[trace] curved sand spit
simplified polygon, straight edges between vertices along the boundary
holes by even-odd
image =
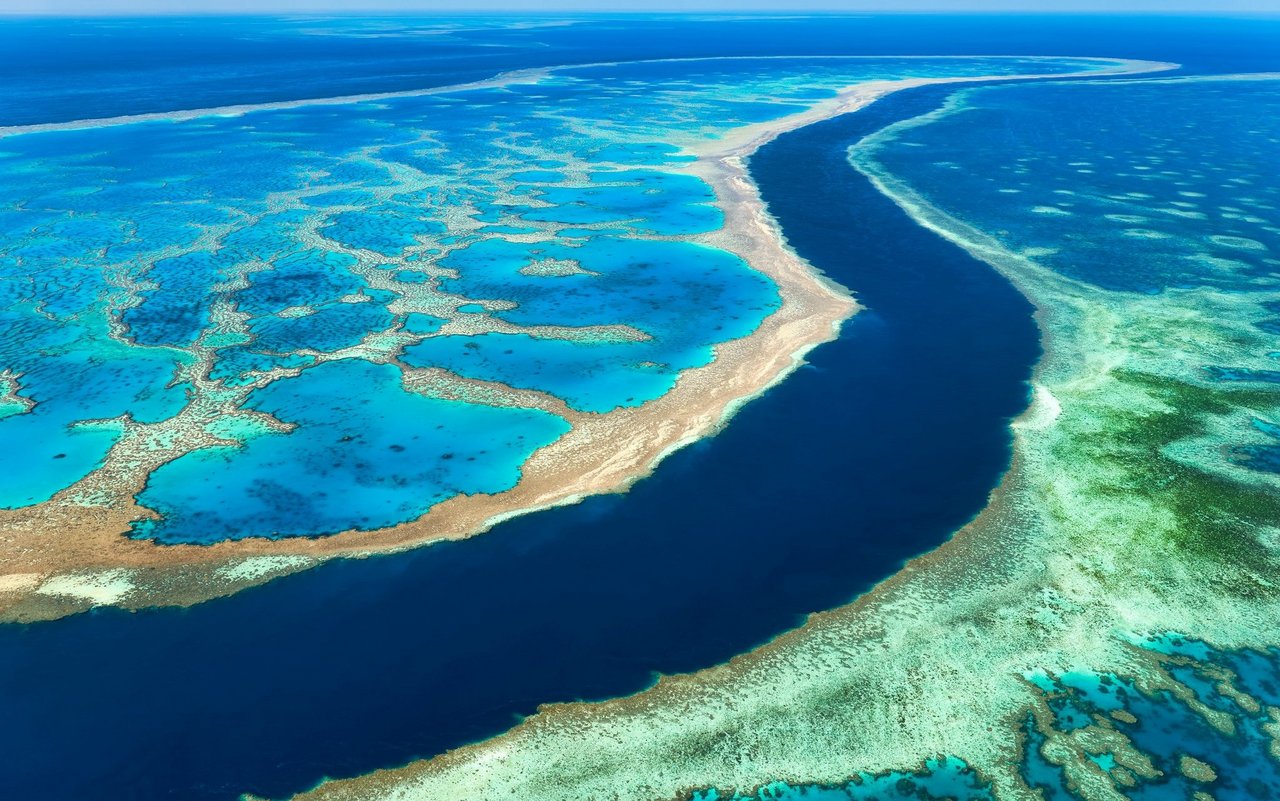
[[[712,187],[726,220],[722,229],[694,239],[738,255],[778,284],[781,307],[748,336],[716,346],[713,363],[684,372],[671,392],[644,405],[603,414],[576,413],[562,406],[552,409],[573,424],[569,434],[532,454],[516,487],[500,494],[457,496],[443,502],[415,521],[376,531],[350,531],[323,538],[249,539],[206,545],[163,545],[121,536],[144,511],[133,502],[146,474],[134,469],[125,475],[104,467],[73,487],[77,496],[110,500],[90,506],[72,501],[70,489],[34,508],[0,511],[0,619],[27,620],[53,618],[94,605],[113,604],[129,607],[197,602],[314,565],[320,560],[393,551],[437,540],[469,537],[517,514],[575,502],[590,494],[623,491],[676,449],[715,432],[741,406],[798,367],[809,349],[832,339],[857,306],[847,291],[822,277],[787,246],[746,171],[743,159],[783,132],[858,109],[894,91],[935,83],[1070,77],[1066,74],[873,81],[854,85],[804,111],[777,120],[742,127],[723,137],[688,148],[697,160],[671,169],[697,175]],[[549,70],[528,70],[473,84],[414,92],[180,112],[162,118],[185,119],[212,114],[239,114],[264,108],[375,100],[388,97],[456,91],[537,79]],[[0,135],[134,122],[161,117],[148,116],[0,129]],[[1174,65],[1116,60],[1114,68],[1079,75],[1149,72]]]

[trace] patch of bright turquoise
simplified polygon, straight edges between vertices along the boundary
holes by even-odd
[[[450,255],[441,264],[458,270],[461,277],[442,281],[445,290],[477,297],[503,297],[519,304],[513,309],[496,313],[505,320],[522,325],[592,325],[629,324],[660,340],[675,339],[706,344],[736,338],[751,332],[780,303],[775,284],[730,253],[688,243],[597,237],[575,247],[559,244],[535,245],[489,240]],[[534,261],[546,259],[573,260],[588,273],[550,277],[523,274],[520,270]]]
[[[162,513],[161,520],[138,531],[167,543],[190,542],[203,543],[257,536],[278,537],[383,527],[420,516],[434,504],[460,493],[497,493],[513,487],[520,475],[518,466],[536,449],[553,441],[569,429],[565,420],[538,410],[501,408],[426,398],[403,389],[396,367],[351,360],[326,363],[252,393],[248,406],[296,426],[290,433],[264,433],[235,448],[212,448],[188,454],[156,470],[138,500]]]
[[[723,794],[713,789],[693,793],[690,801],[831,801],[910,801],[936,799],[950,799],[954,801],[990,801],[994,798],[988,784],[963,761],[954,757],[937,757],[925,760],[921,771],[895,771],[877,775],[863,773],[843,785],[795,785],[780,781],[768,783],[749,794]]]
[[[20,375],[21,395],[36,404],[30,411],[0,417],[0,441],[6,450],[8,467],[0,472],[0,508],[15,508],[45,501],[98,467],[123,430],[115,421],[125,414],[140,422],[153,422],[175,415],[185,403],[185,387],[172,384],[177,364],[174,359],[154,350],[134,351],[119,343],[101,338],[104,333],[76,323],[59,326],[38,315],[17,315],[0,311],[0,323],[13,337],[4,346],[7,367]]]
[[[1053,730],[1069,732],[1102,719],[1132,740],[1134,746],[1150,758],[1159,774],[1153,778],[1138,777],[1137,786],[1125,793],[1131,798],[1147,801],[1169,798],[1189,798],[1203,786],[1181,774],[1179,759],[1187,754],[1213,767],[1218,777],[1213,784],[1215,798],[1237,799],[1274,797],[1280,790],[1280,766],[1268,755],[1267,716],[1265,708],[1248,712],[1230,696],[1220,692],[1220,679],[1205,669],[1226,668],[1238,677],[1239,689],[1268,707],[1280,701],[1277,651],[1219,651],[1197,641],[1170,634],[1140,642],[1141,647],[1170,656],[1187,658],[1186,663],[1166,666],[1176,680],[1192,689],[1199,701],[1230,720],[1236,732],[1228,737],[1208,723],[1205,717],[1168,692],[1151,695],[1142,692],[1131,678],[1077,671],[1051,677],[1041,673],[1029,677],[1044,696],[1051,713],[1048,719]],[[1070,801],[1076,797],[1061,768],[1047,761],[1039,751],[1046,738],[1028,719],[1023,773],[1029,785],[1040,790],[1048,801]],[[1112,753],[1086,753],[1087,757],[1102,766],[1115,763]],[[1133,724],[1109,715],[1114,710],[1125,710],[1137,720]]]
[[[691,241],[725,223],[708,184],[678,169],[692,159],[681,144],[715,139],[739,126],[784,116],[852,81],[880,78],[1074,68],[1073,62],[975,59],[801,59],[622,65],[554,71],[537,83],[346,103],[5,137],[0,194],[17,202],[0,211],[0,318],[12,335],[0,345],[0,370],[10,371],[35,410],[6,404],[0,440],[17,464],[0,479],[0,505],[38,504],[88,475],[132,424],[164,422],[193,402],[189,427],[231,431],[241,446],[180,453],[151,476],[139,500],[162,515],[134,533],[167,541],[207,542],[243,536],[311,536],[403,523],[447,496],[509,487],[534,444],[547,442],[566,425],[534,411],[442,402],[403,393],[397,369],[445,368],[462,377],[553,393],[577,410],[600,411],[643,403],[671,390],[681,371],[708,363],[716,345],[749,334],[779,303],[776,286],[736,257]],[[249,436],[243,427],[218,428],[240,408],[275,411],[294,431]],[[463,465],[437,465],[444,453],[468,453],[480,420],[491,420],[501,440]],[[328,439],[336,428],[369,442],[403,445],[413,456],[366,456]],[[399,441],[417,430],[424,412],[460,421],[413,445]],[[472,335],[437,335],[453,319],[464,319]],[[361,362],[325,362],[338,352]]]
[[[433,337],[409,348],[405,359],[407,363],[440,366],[467,377],[504,383],[517,388],[541,390],[564,399],[572,409],[589,412],[607,412],[622,406],[636,406],[670,391],[681,370],[708,364],[712,355],[708,347],[660,348],[645,342],[578,342],[533,337],[523,334],[490,333],[475,337],[449,336]],[[667,358],[666,362],[654,362],[652,356]]]
[[[456,268],[463,278],[443,281],[444,288],[473,296],[502,296],[520,305],[496,315],[522,325],[608,325],[616,321],[629,321],[647,337],[642,341],[567,341],[506,334],[429,338],[406,349],[405,362],[415,366],[439,365],[465,376],[550,392],[580,411],[604,412],[620,406],[634,406],[670,391],[680,371],[709,363],[713,344],[749,334],[780,303],[774,284],[731,254],[688,243],[597,238],[575,248],[559,245],[537,246],[491,240],[451,255],[443,264]],[[551,277],[523,275],[519,269],[539,258],[574,259],[589,273]]]

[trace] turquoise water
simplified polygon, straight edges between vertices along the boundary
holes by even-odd
[[[457,401],[461,384],[478,381],[551,393],[584,413],[640,405],[669,391],[682,371],[709,363],[716,344],[746,335],[779,305],[776,287],[735,255],[709,247],[698,238],[724,224],[709,186],[678,169],[689,160],[681,146],[793,112],[855,80],[890,77],[1056,71],[1101,64],[1057,60],[876,58],[669,62],[578,68],[553,73],[539,82],[384,100],[9,136],[0,145],[0,193],[14,201],[0,210],[0,314],[14,335],[0,345],[0,365],[27,403],[5,403],[0,442],[21,463],[0,478],[0,507],[26,507],[76,489],[122,440],[147,442],[161,468],[137,476],[140,503],[159,515],[135,525],[135,535],[171,542],[206,542],[246,536],[310,536],[403,523],[456,493],[498,492],[513,485],[528,454],[566,431],[566,423],[526,408],[500,385],[487,387],[497,406]],[[407,381],[424,368],[444,368],[429,382]]]
[[[367,529],[389,526],[421,515],[433,504],[463,492],[499,492],[514,486],[519,477],[518,467],[534,449],[553,441],[569,429],[560,417],[530,409],[497,408],[438,400],[403,389],[398,369],[355,359],[326,363],[251,393],[245,405],[296,427],[292,432],[262,432],[237,447],[206,448],[164,465],[153,474],[138,500],[161,513],[161,523],[140,528],[140,533],[174,542],[205,542],[254,536],[293,536],[354,528]]]
[[[793,799],[807,799],[811,801],[887,801],[915,799],[921,801],[948,799],[955,801],[989,801],[994,797],[985,781],[962,761],[953,757],[935,757],[924,761],[919,772],[891,772],[877,775],[863,774],[843,785],[793,785],[782,782],[770,783],[749,794],[724,794],[711,790],[693,793],[692,801],[789,801]]]
[[[618,407],[637,405],[668,392],[681,371],[711,362],[713,344],[748,334],[763,316],[778,308],[778,296],[767,279],[730,254],[698,245],[648,241],[602,236],[572,247],[562,243],[529,245],[490,239],[441,260],[440,265],[457,271],[461,278],[441,280],[441,289],[470,297],[500,298],[518,303],[514,310],[495,312],[496,317],[523,326],[558,325],[569,319],[583,326],[629,321],[635,334],[611,336],[585,333],[574,341],[503,333],[431,337],[407,348],[403,361],[414,366],[442,366],[465,377],[501,382],[514,387],[543,390],[564,399],[575,410],[604,413]],[[579,273],[550,277],[526,274],[528,265],[548,260],[574,263]]]
[[[1275,651],[1218,651],[1200,642],[1168,634],[1139,642],[1141,647],[1171,658],[1164,666],[1175,680],[1192,690],[1196,700],[1231,722],[1231,734],[1210,725],[1206,718],[1168,690],[1142,690],[1130,677],[1082,672],[1029,677],[1042,692],[1052,713],[1043,732],[1030,723],[1023,773],[1029,784],[1040,789],[1048,801],[1073,798],[1062,769],[1046,760],[1040,751],[1046,740],[1045,732],[1073,732],[1101,721],[1148,758],[1159,775],[1145,777],[1127,773],[1134,783],[1125,796],[1143,801],[1173,798],[1191,798],[1194,791],[1207,789],[1219,799],[1272,798],[1280,794],[1280,766],[1269,752],[1270,739],[1264,728],[1271,720],[1264,708],[1280,703],[1280,654]],[[1209,787],[1182,774],[1178,761],[1187,754],[1210,766],[1218,776]],[[1221,676],[1229,676],[1237,688],[1264,706],[1259,709],[1245,707],[1220,687]],[[1102,751],[1085,755],[1105,771],[1116,770],[1116,755]],[[1119,709],[1133,718],[1120,720],[1112,714]]]

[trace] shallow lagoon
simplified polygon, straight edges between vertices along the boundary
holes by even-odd
[[[536,82],[331,106],[304,106],[177,122],[162,121],[7,137],[0,187],[21,203],[2,217],[5,314],[31,338],[0,345],[0,364],[18,376],[18,396],[37,401],[31,409],[13,407],[0,422],[0,445],[38,437],[50,447],[21,450],[24,467],[0,486],[0,504],[9,508],[33,505],[76,489],[126,430],[184,415],[163,440],[163,462],[137,499],[162,517],[136,523],[134,534],[177,543],[254,536],[310,536],[403,523],[450,496],[508,489],[531,450],[554,439],[542,415],[442,398],[461,393],[415,387],[442,414],[487,422],[498,431],[525,420],[524,445],[472,452],[476,470],[451,471],[414,500],[368,495],[369,470],[316,471],[311,456],[290,463],[283,452],[312,453],[311,427],[330,412],[306,409],[310,371],[363,370],[327,365],[337,359],[398,369],[444,368],[446,383],[487,382],[504,404],[519,402],[503,387],[544,391],[587,413],[638,405],[668,392],[682,371],[711,362],[716,344],[749,334],[779,304],[775,286],[732,254],[706,247],[698,238],[724,224],[708,185],[684,172],[681,146],[717,138],[737,126],[790,114],[844,86],[862,79],[1077,68],[1074,62],[983,59],[724,60],[588,67],[554,72]],[[346,410],[378,442],[402,439],[403,416],[378,407],[372,393],[392,379],[381,369],[376,380],[350,382],[364,402]],[[257,412],[278,416],[272,434],[245,439],[243,422]],[[368,498],[378,510],[329,511],[325,497]],[[467,449],[443,435],[431,441],[439,455]],[[229,431],[213,448],[189,431]],[[390,465],[384,475],[414,482]],[[199,500],[226,490],[220,504]],[[312,511],[283,515],[285,505]]]
[[[163,797],[232,798],[247,789],[277,797],[301,789],[325,775],[350,775],[430,754],[495,733],[546,701],[606,697],[640,689],[658,672],[686,671],[715,664],[870,587],[905,557],[931,547],[976,513],[1008,458],[1007,419],[1025,404],[1025,380],[1037,352],[1029,305],[1003,280],[945,243],[919,236],[916,226],[844,165],[843,147],[903,112],[888,105],[788,135],[757,156],[751,168],[797,249],[873,306],[849,322],[845,337],[810,354],[811,365],[742,410],[719,436],[671,456],[656,474],[627,493],[507,522],[485,536],[386,558],[342,561],[186,610],[100,611],[45,625],[1,628],[7,676],[48,676],[38,687],[6,701],[15,719],[13,751],[43,743],[2,785],[51,797]],[[930,445],[925,454],[903,448],[904,430]],[[938,381],[966,402],[937,405]],[[244,671],[245,660],[270,658],[276,671]],[[960,357],[940,359],[942,343]],[[78,770],[61,769],[74,754]],[[80,711],[97,710],[87,725]]]
[[[245,439],[243,446],[205,449],[157,469],[139,499],[160,512],[160,521],[139,531],[172,542],[212,542],[231,537],[308,535],[316,531],[386,527],[419,516],[430,505],[460,492],[499,492],[514,486],[519,477],[518,466],[532,451],[562,435],[569,425],[560,418],[533,409],[495,408],[433,399],[402,389],[396,368],[355,360],[327,363],[251,393],[245,405],[296,427],[291,432],[267,431]]]
[[[500,730],[513,714],[550,698],[613,694],[642,683],[649,669],[685,670],[719,661],[799,621],[802,613],[838,603],[894,568],[900,558],[933,545],[976,509],[1007,456],[1003,415],[1016,414],[1035,347],[1027,305],[988,275],[1003,314],[975,320],[948,296],[988,272],[936,243],[829,160],[826,173],[807,169],[875,125],[856,120],[796,135],[763,170],[797,248],[865,294],[873,307],[852,323],[849,338],[814,353],[815,364],[745,411],[723,436],[677,456],[628,499],[596,499],[586,506],[513,522],[482,540],[389,559],[344,562],[196,609],[130,615],[109,610],[34,629],[5,628],[2,666],[7,671],[8,753],[20,755],[2,782],[17,794],[72,798],[233,797],[247,786],[281,794],[326,773],[351,774]],[[939,24],[924,18],[902,26],[905,38],[863,42],[828,20],[807,26],[805,42],[831,31],[857,46],[936,49]],[[1072,38],[1066,21],[1031,52],[1054,52],[1086,45],[1105,52],[1152,46],[1152,37]],[[957,356],[943,383],[973,406],[929,403],[936,387],[920,368],[953,351]],[[961,21],[973,42],[1008,29],[1005,21]],[[1206,25],[1169,20],[1159,26],[1179,26],[1200,53]],[[349,163],[333,167],[333,174],[376,182],[379,173]],[[750,587],[728,592],[708,575],[749,576]],[[903,453],[904,430],[929,440],[928,453]],[[823,179],[834,185],[822,197],[843,214],[808,207]],[[763,22],[770,47],[796,47],[801,38],[777,40],[773,20]],[[846,238],[821,249],[832,220],[845,222]],[[933,495],[943,480],[971,482],[942,500]],[[1232,41],[1247,40],[1261,25],[1253,20],[1234,28]],[[846,416],[830,421],[830,398],[841,397]],[[753,464],[757,485],[741,481],[740,465]],[[279,672],[245,669],[270,656]],[[957,21],[945,20],[943,41],[954,42]],[[414,312],[406,318],[431,330],[432,318]],[[519,642],[531,619],[549,623]],[[850,486],[868,490],[845,503]],[[507,629],[515,608],[526,615]],[[512,665],[513,650],[530,660]]]

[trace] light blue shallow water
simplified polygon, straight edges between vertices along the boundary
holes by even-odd
[[[157,469],[138,500],[162,513],[165,541],[205,542],[246,537],[306,535],[319,531],[384,527],[419,516],[435,503],[462,492],[500,492],[516,485],[520,465],[533,450],[556,439],[569,428],[564,419],[531,409],[497,408],[432,399],[403,389],[397,368],[356,360],[327,363],[251,393],[246,405],[297,427],[289,433],[263,433],[236,447],[204,449]],[[147,526],[138,533],[151,536],[155,528]]]
[[[935,757],[923,760],[919,772],[892,771],[877,775],[863,774],[842,785],[826,786],[774,782],[759,788],[752,793],[727,795],[712,789],[694,793],[690,801],[792,801],[799,798],[808,801],[898,801],[944,799],[955,801],[990,801],[993,797],[986,783],[962,761],[952,757]]]
[[[714,343],[743,336],[780,303],[770,282],[728,253],[696,245],[597,236],[581,244],[526,244],[491,239],[441,260],[440,265],[456,270],[461,278],[441,280],[443,290],[466,296],[512,300],[520,305],[494,315],[522,326],[556,325],[567,319],[597,326],[627,320],[645,338],[632,340],[592,336],[576,341],[500,333],[433,337],[406,348],[404,362],[417,366],[442,366],[463,376],[551,392],[579,411],[606,412],[618,407],[637,405],[668,392],[681,371],[710,363]],[[574,261],[583,272],[547,278],[520,273],[531,261],[547,259]]]
[[[1263,728],[1270,720],[1265,708],[1280,703],[1280,653],[1274,651],[1218,651],[1198,641],[1175,635],[1164,635],[1141,642],[1140,647],[1170,658],[1167,668],[1175,679],[1193,690],[1196,700],[1230,720],[1235,732],[1228,734],[1210,725],[1206,719],[1169,691],[1144,692],[1128,677],[1079,671],[1053,676],[1037,675],[1030,678],[1043,693],[1051,714],[1045,724],[1052,730],[1070,732],[1105,719],[1151,760],[1159,776],[1139,779],[1125,796],[1142,801],[1192,797],[1197,790],[1211,789],[1213,797],[1221,799],[1257,799],[1274,797],[1280,790],[1280,766],[1268,751],[1270,739]],[[1067,801],[1078,796],[1069,791],[1063,770],[1047,760],[1041,752],[1046,737],[1029,721],[1023,773],[1030,785],[1039,789],[1048,801]],[[1206,669],[1230,671],[1239,689],[1265,706],[1261,709],[1246,709],[1220,690],[1219,679],[1206,674]],[[1218,777],[1209,788],[1181,774],[1179,759],[1187,754],[1211,766]],[[1116,767],[1116,756],[1109,752],[1100,751],[1086,755],[1106,771]],[[1133,723],[1110,716],[1119,709],[1132,716]]]
[[[15,798],[235,798],[243,790],[282,798],[328,775],[348,775],[397,764],[495,733],[542,702],[632,692],[655,671],[684,672],[724,660],[875,583],[908,557],[941,541],[979,507],[1008,458],[1005,419],[1024,404],[1023,384],[1036,350],[1029,308],[991,272],[917,228],[840,163],[848,142],[912,110],[906,95],[844,120],[790,134],[751,164],[796,248],[862,295],[873,310],[856,317],[843,339],[813,353],[815,364],[749,408],[720,437],[680,454],[631,494],[509,522],[486,537],[387,559],[343,561],[192,610],[100,611],[29,629],[3,626],[7,767],[0,785]],[[42,47],[58,56],[57,70],[4,93],[20,99],[0,111],[13,122],[85,116],[135,92],[134,112],[179,97],[201,107],[229,101],[343,93],[314,87],[405,88],[421,80],[400,58],[417,43],[457,48],[455,36],[394,36],[395,21],[375,20],[357,36],[341,36],[346,20],[292,20],[288,27],[316,27],[309,58],[277,21],[162,20],[125,25],[112,86],[61,62],[91,58],[102,39],[74,28],[76,48],[49,49],[43,36],[9,35],[0,55],[24,75]],[[1258,22],[1112,17],[1105,20],[905,17],[633,22],[514,33],[469,66],[504,58],[522,67],[564,53],[596,61],[602,52],[996,51],[1131,53],[1182,61],[1210,57],[1215,65],[1274,61],[1275,48],[1255,46],[1275,29]],[[441,193],[413,195],[370,219],[361,210],[384,202],[385,170],[357,159],[325,161],[333,188],[296,202],[324,211],[334,238],[395,255],[407,240],[375,223],[385,218],[441,235],[412,209]],[[273,258],[272,241],[300,253],[318,245],[288,241],[308,217],[280,211],[251,220],[202,199],[227,197],[212,185],[193,202],[169,210],[173,220],[244,223],[224,240]],[[209,322],[204,288],[224,279],[191,265],[200,287],[146,295],[159,314],[136,313],[130,328],[154,342],[188,343]],[[248,333],[213,331],[219,381],[252,382],[254,370],[315,363],[313,354],[258,352]],[[869,783],[881,798],[972,788],[953,762],[925,766],[947,776],[924,785],[895,774]],[[678,165],[670,145],[652,142],[604,144],[593,157],[645,168]],[[266,125],[243,118],[220,126],[186,175],[228,170],[236,126]],[[286,132],[273,152],[224,185],[249,189],[294,160]],[[113,252],[143,261],[163,226],[133,244],[120,232],[136,221],[85,231],[114,242]],[[445,303],[433,312],[391,312],[412,333],[434,333],[455,310]],[[755,575],[770,592],[729,594],[704,579],[708,573]],[[50,287],[86,286],[94,266],[64,265],[63,283],[41,276],[49,310],[63,308]],[[523,158],[512,184],[532,186],[529,168],[562,171],[572,159]],[[494,234],[531,229],[487,205],[476,213]],[[370,265],[397,278],[396,291],[424,284],[389,257]],[[196,141],[157,136],[142,140],[161,159]],[[24,192],[69,203],[79,194],[27,180]],[[174,197],[182,183],[135,186],[139,199]],[[165,206],[121,203],[115,211],[156,220]],[[958,395],[943,417],[931,399],[939,382]],[[283,396],[332,364],[273,384]],[[557,238],[583,240],[599,234],[576,226],[559,230]],[[492,107],[472,115],[472,135],[482,138]],[[6,157],[0,166],[15,173],[32,167],[24,157]],[[371,87],[360,78],[389,63],[388,77]],[[35,242],[30,253],[57,253],[57,237]],[[843,789],[793,788],[791,795],[844,793]],[[195,67],[171,68],[176,50]],[[253,47],[273,60],[240,59]],[[216,53],[217,75],[198,56]],[[477,298],[452,299],[469,314]],[[779,98],[825,90],[777,90]],[[184,281],[186,265],[164,278]]]
[[[1071,70],[1101,62],[1005,59],[754,59],[600,66],[556,72],[537,82],[366,102],[10,136],[0,141],[0,193],[17,202],[0,210],[0,314],[17,335],[0,344],[0,364],[34,408],[5,405],[0,440],[23,464],[0,477],[0,507],[25,507],[77,488],[119,442],[163,448],[138,500],[160,516],[136,524],[134,534],[171,542],[205,542],[248,536],[309,536],[403,523],[456,493],[498,492],[513,485],[528,454],[565,431],[565,424],[523,408],[505,387],[544,391],[587,413],[638,405],[670,391],[681,371],[709,363],[715,344],[749,334],[780,303],[773,283],[730,253],[710,248],[698,238],[724,224],[709,186],[678,168],[689,160],[680,144],[716,138],[736,126],[783,116],[858,79]],[[467,381],[482,381],[498,406],[449,401]],[[328,390],[346,387],[342,406],[326,405]],[[452,421],[427,438],[423,418]],[[481,430],[494,433],[479,450],[469,440]],[[277,418],[271,433],[259,432],[264,413]],[[219,434],[225,445],[201,443],[205,430]],[[400,381],[436,367],[431,381]],[[334,426],[351,439],[331,443]]]

